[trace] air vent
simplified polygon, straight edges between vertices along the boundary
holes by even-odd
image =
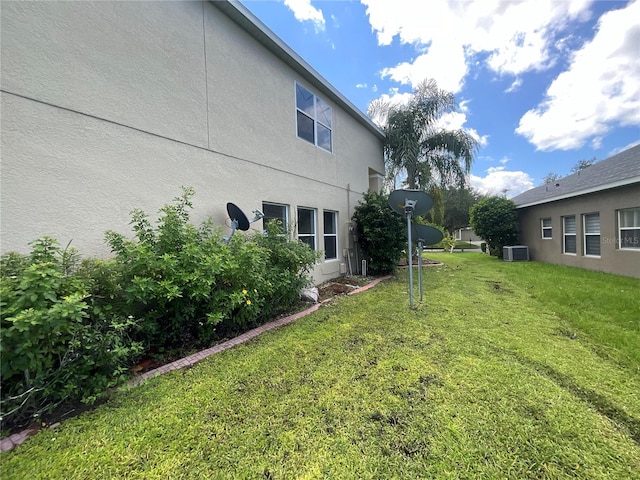
[[[507,246],[503,247],[503,261],[529,261],[529,255],[528,246],[518,245],[516,246]]]

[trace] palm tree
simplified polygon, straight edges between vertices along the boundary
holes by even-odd
[[[369,107],[368,113],[380,126],[386,134],[385,147],[385,160],[388,178],[395,184],[396,177],[404,171],[407,176],[406,183],[409,188],[433,192],[440,187],[456,184],[464,186],[471,167],[478,142],[465,130],[447,130],[437,125],[438,121],[444,114],[457,111],[454,94],[438,88],[434,79],[428,79],[419,84],[407,105],[393,105],[382,99],[375,100]]]

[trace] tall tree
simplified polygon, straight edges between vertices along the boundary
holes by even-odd
[[[464,187],[459,188],[451,187],[442,190],[442,200],[444,208],[444,212],[443,225],[446,231],[452,234],[458,229],[466,227],[470,225],[470,208],[479,201],[482,197],[479,193],[470,188]]]
[[[439,89],[434,79],[424,80],[414,91],[413,95],[406,105],[395,105],[381,99],[372,102],[369,108],[369,115],[376,120],[386,134],[385,149],[385,159],[388,175],[394,179],[406,172],[406,183],[409,188],[427,191],[433,186],[464,185],[472,164],[474,155],[478,145],[476,140],[465,129],[447,130],[438,124],[443,115],[457,111],[455,98],[452,93]]]

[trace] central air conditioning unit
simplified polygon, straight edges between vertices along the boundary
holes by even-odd
[[[529,255],[528,246],[520,245],[514,246],[507,246],[503,247],[503,261],[529,261]]]

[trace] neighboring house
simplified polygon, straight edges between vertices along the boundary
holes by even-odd
[[[470,226],[462,228],[456,230],[455,235],[456,240],[462,241],[473,242],[481,242],[484,240],[476,234]]]
[[[640,278],[640,145],[637,145],[572,175],[560,179],[554,183],[528,190],[512,199],[517,207],[521,230],[521,244],[529,246],[531,260],[574,266]]]
[[[349,263],[345,256],[355,251],[349,221],[364,191],[382,189],[384,134],[360,111],[238,2],[96,2],[3,1],[1,11],[1,96],[2,104],[1,251],[29,251],[28,243],[41,235],[55,236],[63,246],[71,240],[83,256],[110,256],[103,239],[108,228],[131,235],[130,210],[140,207],[156,220],[159,208],[181,193],[180,186],[195,187],[193,220],[196,224],[210,217],[229,234],[226,202],[234,202],[251,218],[253,209],[262,209],[268,218],[279,218],[293,228],[294,235],[325,254],[314,275],[317,282],[337,276]],[[251,227],[262,230],[261,220]]]

